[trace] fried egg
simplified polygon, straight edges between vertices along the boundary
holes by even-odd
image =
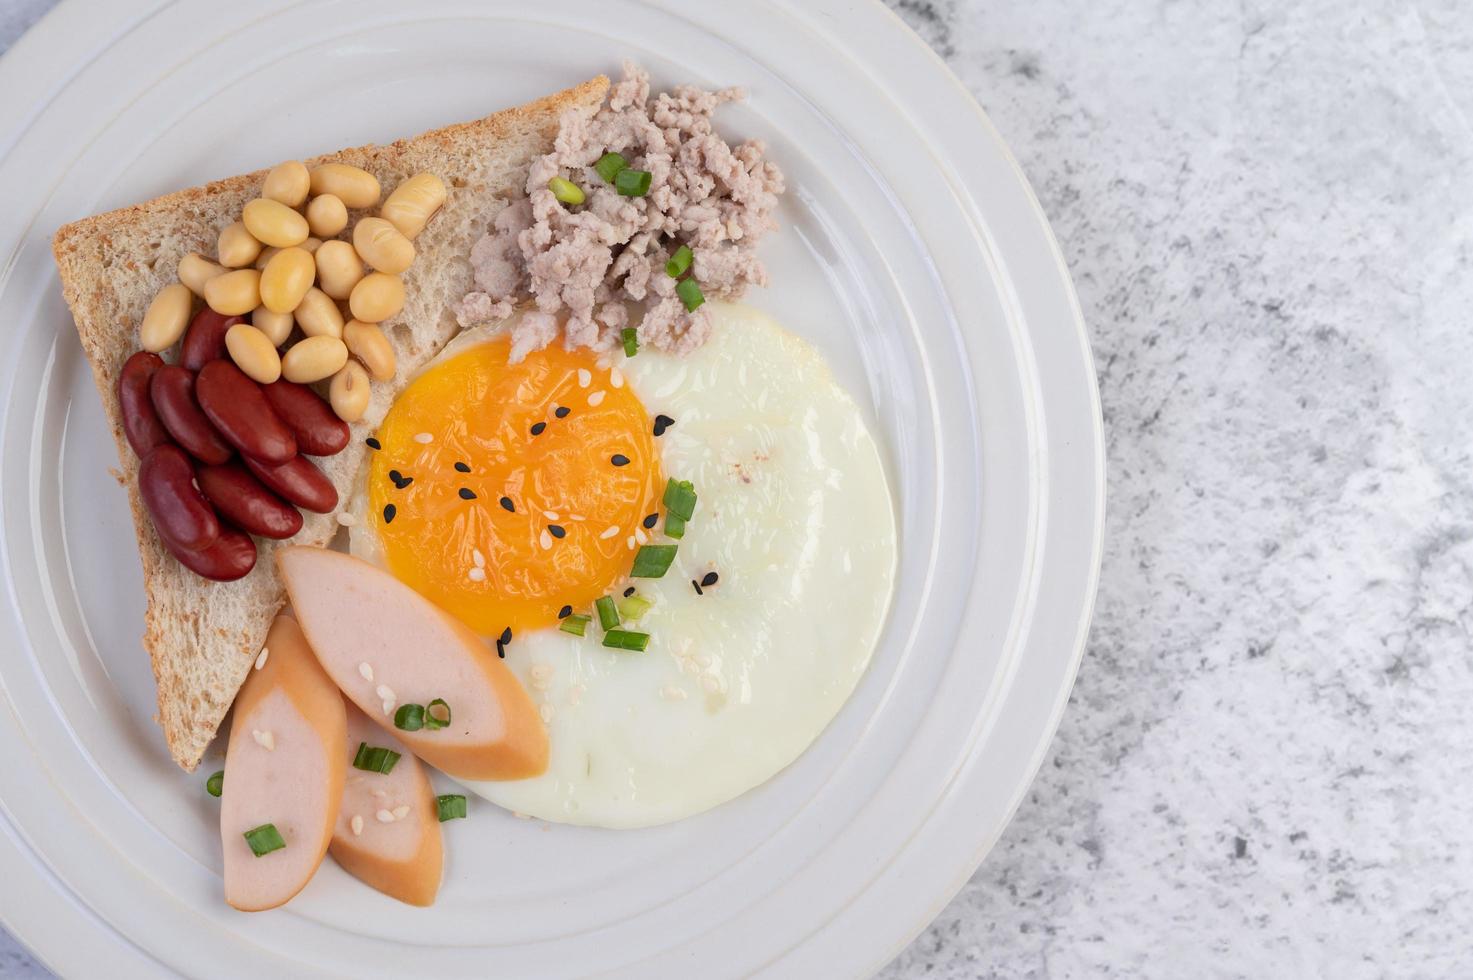
[[[548,348],[510,366],[504,337],[476,330],[457,338],[398,398],[376,434],[380,447],[353,502],[352,551],[384,566],[493,642],[512,630],[504,657],[538,704],[552,743],[549,769],[536,779],[468,784],[471,790],[510,810],[551,821],[616,828],[657,825],[702,812],[759,785],[791,763],[836,715],[866,670],[888,610],[896,560],[895,522],[881,454],[857,406],[812,347],[755,309],[714,303],[715,330],[703,348],[682,358],[644,350],[632,357]],[[665,480],[689,480],[698,496],[694,513],[678,540],[665,535]],[[606,595],[622,610],[618,628],[650,637],[643,652],[608,648],[593,603]],[[658,578],[629,578],[634,557],[645,543],[678,545],[670,570]],[[579,637],[558,627],[568,614],[592,617]]]

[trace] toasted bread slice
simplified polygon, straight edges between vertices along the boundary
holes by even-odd
[[[215,735],[285,598],[272,553],[274,542],[259,540],[259,559],[252,573],[233,583],[209,582],[186,570],[164,549],[140,500],[136,479],[138,462],[123,434],[115,386],[123,363],[139,346],[138,327],[156,291],[176,280],[177,261],[190,251],[213,255],[219,230],[239,218],[244,204],[258,195],[265,170],[219,181],[69,224],[59,230],[52,243],[65,294],[117,444],[141,553],[147,597],[145,643],[158,686],[158,716],[172,757],[184,769],[192,771]],[[470,249],[506,200],[523,195],[530,160],[551,150],[560,117],[567,111],[593,113],[601,103],[610,83],[602,76],[528,105],[386,145],[349,149],[304,162],[340,161],[366,168],[378,177],[386,195],[403,179],[423,170],[441,175],[449,190],[446,204],[416,240],[417,259],[404,277],[408,299],[402,314],[383,324],[395,348],[399,368],[395,381],[375,385],[371,406],[344,452],[317,461],[336,487],[343,507],[368,450],[365,443],[405,379],[436,354],[458,331],[451,307],[471,284]],[[326,545],[339,528],[335,514],[309,514],[292,544]]]

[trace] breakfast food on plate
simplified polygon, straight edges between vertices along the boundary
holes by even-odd
[[[521,193],[531,161],[551,150],[560,115],[595,112],[607,89],[607,80],[598,78],[527,106],[388,145],[361,147],[272,171],[238,176],[67,225],[55,236],[54,249],[66,298],[119,446],[121,476],[133,508],[148,597],[145,640],[158,685],[159,717],[172,756],[183,768],[193,769],[214,736],[261,646],[285,595],[270,554],[273,543],[232,531],[204,553],[178,549],[159,535],[143,503],[137,480],[140,455],[163,443],[166,434],[192,455],[195,450],[150,412],[149,383],[166,358],[129,361],[140,347],[182,343],[175,366],[192,373],[227,354],[226,334],[238,321],[203,306],[180,328],[178,289],[163,300],[145,345],[138,331],[162,291],[178,282],[198,297],[225,267],[200,253],[216,253],[222,232],[243,218],[244,206],[260,197],[296,209],[312,195],[334,194],[347,208],[363,209],[374,185],[389,192],[378,211],[414,243],[417,258],[402,277],[405,288],[401,313],[376,322],[392,344],[398,372],[394,381],[375,383],[355,437],[334,455],[285,464],[294,471],[280,475],[264,463],[241,460],[274,493],[295,489],[309,505],[327,503],[324,482],[343,503],[364,458],[366,435],[387,408],[401,380],[436,353],[458,329],[447,307],[470,288],[469,248],[485,229],[487,201]],[[334,514],[307,513],[293,543],[324,546],[339,528]],[[278,314],[258,306],[248,319],[283,344],[292,333]],[[215,466],[223,453],[198,424],[199,413],[187,413],[184,434],[214,448]],[[416,174],[435,173],[447,189],[443,206],[430,218],[435,188]],[[241,575],[236,582],[207,581],[180,561],[180,555],[207,573]],[[250,268],[266,264],[275,246],[266,245]],[[175,402],[189,408],[183,383],[176,380]],[[284,372],[304,343],[300,340],[288,347]],[[376,307],[360,305],[360,311],[376,315],[387,306]],[[339,171],[339,163],[369,176]]]
[[[348,762],[346,717],[341,696],[318,663],[294,620],[284,615],[276,617],[263,648],[236,701],[227,754],[228,776],[221,787],[220,826],[224,855],[225,898],[232,906],[248,912],[277,907],[293,897],[309,881],[328,849],[343,793]]]
[[[471,330],[456,339],[408,385],[380,426],[364,480],[350,505],[352,551],[387,569],[492,642],[531,692],[549,729],[551,754],[546,774],[534,779],[466,784],[508,809],[555,821],[623,828],[663,823],[707,809],[768,779],[805,749],[845,702],[868,663],[886,613],[896,558],[894,522],[880,454],[855,405],[813,348],[751,308],[715,303],[708,343],[686,356],[639,349],[634,357],[549,346],[512,365],[506,331]]]
[[[766,285],[766,271],[754,252],[760,237],[775,226],[772,214],[785,184],[780,170],[762,157],[766,149],[759,139],[731,146],[713,130],[712,114],[718,106],[743,97],[740,88],[711,92],[684,85],[651,101],[649,74],[626,62],[624,79],[612,88],[607,105],[593,115],[565,114],[552,152],[533,161],[526,182],[527,199],[504,207],[471,253],[476,288],[461,301],[457,315],[464,326],[506,319],[517,301],[531,294],[536,308],[520,318],[513,330],[513,360],[564,335],[566,346],[615,347],[631,328],[645,347],[684,352],[699,346],[710,332],[710,317],[700,306],[705,298],[738,299],[747,285]],[[628,302],[646,304],[638,322],[629,320]]]
[[[387,573],[348,555],[315,547],[286,547],[277,551],[276,558],[295,613],[320,662],[345,695],[378,724],[393,731],[418,757],[454,777],[475,779],[514,779],[541,774],[547,765],[548,737],[529,696],[509,670],[460,622]]]
[[[328,852],[362,882],[408,904],[432,904],[444,873],[441,822],[467,816],[464,794],[433,795],[428,765],[520,815],[613,828],[650,826],[701,812],[760,784],[792,762],[837,714],[868,665],[886,615],[896,562],[896,529],[881,455],[854,400],[836,383],[819,353],[769,317],[731,301],[767,277],[754,249],[774,220],[784,178],[756,139],[731,146],[713,129],[713,111],[741,93],[682,87],[652,98],[645,72],[630,65],[612,92],[603,77],[526,107],[397,143],[281,165],[63,227],[54,243],[65,291],[116,436],[142,554],[148,598],[146,642],[159,686],[160,719],[175,761],[192,769],[235,700],[225,768],[206,784],[220,800],[226,900],[240,910],[275,908],[299,892]],[[348,553],[327,547],[343,527]]]
[[[330,847],[331,856],[344,869],[375,889],[411,905],[432,905],[440,885],[443,871],[443,848],[437,800],[423,766],[408,748],[349,703],[347,721],[349,769]]]

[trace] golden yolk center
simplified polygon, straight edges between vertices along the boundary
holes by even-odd
[[[599,368],[592,353],[549,347],[509,366],[509,342],[501,338],[469,349],[424,372],[398,397],[376,435],[381,448],[370,455],[369,490],[373,522],[392,573],[482,635],[553,625],[562,606],[584,609],[628,573],[635,551],[631,544],[645,516],[655,511],[661,480],[650,422],[643,405],[615,371]]]

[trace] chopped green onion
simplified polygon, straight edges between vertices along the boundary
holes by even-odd
[[[688,245],[681,245],[666,263],[665,270],[668,276],[672,278],[679,278],[691,266],[693,259],[693,254]]]
[[[214,773],[208,777],[206,784],[206,792],[213,797],[219,798],[222,794],[223,788],[224,774],[223,770]]]
[[[579,636],[584,636],[587,624],[591,621],[591,617],[587,615],[571,615],[561,620],[559,624],[559,629],[564,632]]]
[[[619,629],[607,631],[603,638],[602,645],[609,648],[638,652],[643,652],[647,647],[650,638],[649,634]]]
[[[642,545],[636,554],[630,577],[651,578],[659,578],[665,575],[673,561],[677,550],[677,545]]]
[[[602,628],[607,631],[618,626],[621,621],[613,599],[608,596],[602,596],[595,601],[595,608]]]
[[[652,174],[647,171],[625,169],[618,172],[613,181],[615,188],[620,195],[630,197],[641,197],[648,194],[652,181]]]
[[[352,764],[354,768],[364,771],[385,774],[389,774],[401,757],[399,753],[385,747],[372,747],[361,741]]]
[[[639,347],[636,328],[630,327],[625,327],[621,332],[621,337],[624,351],[627,357],[633,357],[638,353]]]
[[[247,831],[243,834],[254,855],[258,858],[268,853],[285,847],[285,841],[273,824],[267,823]]]
[[[407,731],[417,731],[424,727],[424,706],[413,703],[401,705],[394,715],[394,723],[397,729]]]
[[[692,482],[687,480],[678,481],[670,477],[662,497],[662,502],[669,512],[687,521],[692,518],[697,500],[697,495],[694,490]]]
[[[698,283],[693,279],[688,278],[678,283],[676,287],[676,292],[688,312],[693,312],[706,301]]]
[[[451,720],[451,712],[447,702],[437,697],[426,706],[423,720],[426,730],[437,730],[448,726]]]
[[[453,819],[465,818],[467,814],[467,803],[465,795],[451,794],[436,796],[439,822],[443,822]]]
[[[631,622],[639,620],[654,604],[652,600],[638,595],[620,598],[616,603],[621,620]]]
[[[594,165],[596,171],[607,183],[613,183],[618,174],[628,168],[628,163],[623,156],[615,152],[607,152]]]
[[[560,176],[554,176],[549,181],[547,186],[557,200],[567,205],[579,205],[585,202],[586,196],[583,190],[575,184]]]
[[[664,531],[669,538],[682,539],[685,533],[686,525],[686,520],[678,515],[668,511],[665,518]]]

